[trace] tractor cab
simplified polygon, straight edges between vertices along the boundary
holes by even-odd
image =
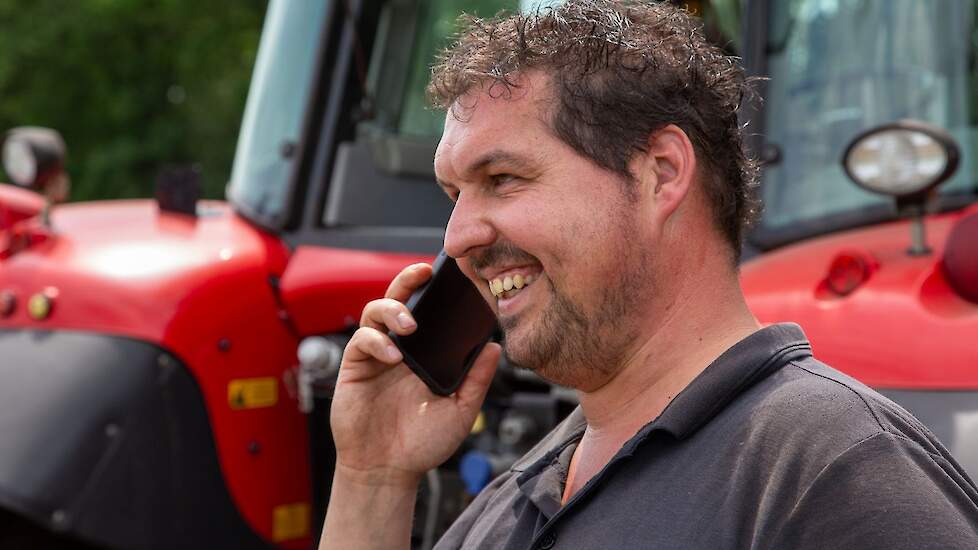
[[[748,126],[763,166],[761,194],[765,210],[749,242],[762,252],[820,235],[899,219],[892,198],[855,184],[842,165],[846,148],[865,131],[907,119],[922,120],[949,133],[962,151],[960,166],[950,180],[943,183],[926,204],[929,212],[956,210],[976,202],[976,126],[978,122],[978,94],[975,89],[975,2],[965,1],[936,4],[901,0],[851,0],[847,1],[791,0],[787,2],[751,2],[747,11],[750,44],[744,54],[751,73],[766,79],[758,85],[763,102]]]
[[[806,330],[818,358],[872,386],[911,411],[941,439],[972,477],[978,476],[978,350],[972,340],[978,325],[978,175],[976,171],[978,94],[975,69],[976,3],[970,0],[936,3],[907,0],[789,1],[750,1],[745,11],[745,60],[751,74],[767,78],[759,85],[764,104],[755,104],[749,120],[754,150],[762,163],[761,194],[765,211],[748,238],[752,256],[742,264],[742,286],[752,309],[762,322],[796,321]]]

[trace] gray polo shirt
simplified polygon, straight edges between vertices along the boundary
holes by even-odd
[[[587,425],[580,408],[476,498],[435,548],[548,549],[552,548],[761,549],[925,549],[978,549],[978,489],[931,433],[903,409],[862,384],[813,359],[809,343],[798,326],[786,324],[766,327],[727,350],[670,403],[660,416],[641,429],[564,507],[560,502],[570,458]]]

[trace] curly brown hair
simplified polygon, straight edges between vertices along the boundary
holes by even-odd
[[[562,5],[524,14],[500,14],[491,20],[463,16],[457,42],[441,54],[434,68],[427,95],[436,107],[454,110],[457,100],[476,87],[487,84],[495,92],[497,83],[506,92],[517,86],[517,75],[528,70],[540,70],[549,76],[556,103],[550,123],[557,136],[587,158],[631,182],[635,181],[627,166],[635,154],[646,150],[650,134],[673,123],[689,136],[702,167],[701,179],[714,211],[717,225],[732,245],[735,261],[740,256],[742,233],[757,211],[752,192],[757,164],[747,155],[737,111],[750,88],[738,61],[707,41],[699,20],[671,4],[620,0],[569,0]]]

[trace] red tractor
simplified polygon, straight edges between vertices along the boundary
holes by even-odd
[[[490,15],[501,9],[531,9],[540,2],[508,0],[328,0],[306,3],[271,0],[226,201],[198,201],[194,173],[177,173],[159,181],[156,200],[56,204],[67,192],[63,145],[55,132],[20,128],[7,133],[2,156],[11,185],[0,185],[0,542],[2,548],[307,548],[315,542],[328,500],[333,454],[328,425],[330,388],[343,346],[367,301],[382,295],[392,276],[409,263],[434,257],[452,206],[433,183],[431,161],[441,130],[441,116],[426,109],[423,92],[431,59],[461,11]],[[744,111],[764,166],[761,191],[768,207],[748,241],[742,284],[761,321],[795,320],[805,328],[821,358],[875,386],[927,422],[971,474],[978,477],[978,346],[967,337],[978,337],[978,212],[975,176],[974,2],[921,3],[912,0],[756,1],[695,2],[714,37],[742,55],[751,74],[769,76],[761,91],[766,100]],[[508,465],[575,406],[573,393],[503,365],[471,437],[450,462],[429,474],[415,528],[416,547],[428,546],[490,477]]]
[[[751,73],[769,77],[763,87],[764,104],[751,117],[755,149],[764,163],[761,192],[766,211],[749,238],[757,254],[742,265],[742,285],[753,312],[764,322],[795,320],[803,326],[819,358],[870,385],[911,411],[939,437],[973,478],[978,478],[978,342],[978,235],[978,73],[975,66],[978,3],[967,1],[935,3],[906,0],[753,2],[746,9],[744,55]]]

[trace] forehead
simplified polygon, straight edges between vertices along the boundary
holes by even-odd
[[[546,122],[550,107],[550,94],[546,79],[540,75],[523,76],[517,80],[518,87],[507,89],[500,84],[484,86],[460,98],[446,116],[444,131],[435,154],[435,171],[438,178],[450,181],[460,178],[471,164],[489,152],[510,152],[517,156],[526,156],[528,151],[539,150],[548,144],[557,141]]]

